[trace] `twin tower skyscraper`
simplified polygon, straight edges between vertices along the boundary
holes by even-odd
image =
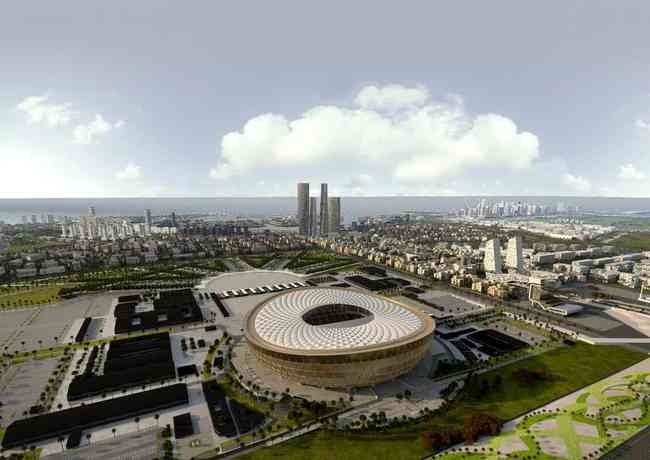
[[[299,227],[299,233],[306,236],[310,236],[325,235],[338,232],[341,224],[341,206],[339,197],[328,197],[328,187],[327,183],[321,183],[320,200],[320,210],[317,197],[310,197],[310,183],[298,183],[297,190],[297,215]]]

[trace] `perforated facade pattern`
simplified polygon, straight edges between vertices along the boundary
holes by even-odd
[[[428,315],[413,308],[380,296],[347,289],[327,288],[306,288],[278,295],[258,305],[249,315],[246,325],[246,338],[260,363],[288,379],[311,385],[338,388],[360,387],[382,382],[400,376],[412,370],[430,349],[434,325],[433,321]]]

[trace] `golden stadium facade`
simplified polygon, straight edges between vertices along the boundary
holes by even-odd
[[[387,298],[348,289],[326,287],[299,289],[277,295],[260,303],[250,313],[246,321],[246,340],[260,363],[288,380],[310,385],[332,388],[346,388],[367,386],[390,380],[411,371],[430,350],[434,321],[425,313]]]

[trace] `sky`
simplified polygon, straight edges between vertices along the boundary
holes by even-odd
[[[131,197],[293,196],[298,181],[329,182],[330,195],[509,195],[650,196],[650,3],[643,1],[510,1],[398,2],[369,1],[181,2],[153,0],[97,2],[24,0],[5,4],[0,19],[0,198]]]

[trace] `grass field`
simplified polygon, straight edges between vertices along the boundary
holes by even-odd
[[[275,255],[262,255],[258,256],[241,256],[240,258],[249,265],[255,268],[261,268],[276,257]]]
[[[59,294],[61,286],[49,286],[45,287],[39,287],[27,290],[21,290],[13,292],[4,293],[0,293],[0,310],[7,309],[21,308],[27,306],[45,303],[57,302],[60,299]]]
[[[338,257],[334,254],[324,250],[315,249],[317,250],[307,250],[300,253],[290,261],[286,268],[289,269],[295,269],[319,263],[336,261]]]
[[[624,234],[621,236],[616,238],[609,243],[618,247],[623,248],[629,250],[650,250],[650,231],[641,231],[639,232],[633,232]]]
[[[249,460],[263,460],[276,459],[299,460],[359,459],[364,460],[411,460],[420,458],[428,453],[420,446],[419,435],[420,431],[457,426],[463,423],[464,418],[473,413],[488,413],[509,420],[595,382],[646,358],[646,354],[618,347],[578,344],[560,348],[480,375],[480,379],[493,382],[497,375],[501,375],[502,383],[500,390],[490,390],[476,398],[464,392],[452,405],[448,412],[414,426],[400,427],[384,433],[353,434],[322,432],[308,435],[271,448],[265,448],[239,458]],[[519,369],[535,370],[543,367],[553,378],[533,386],[520,384],[512,375]]]

